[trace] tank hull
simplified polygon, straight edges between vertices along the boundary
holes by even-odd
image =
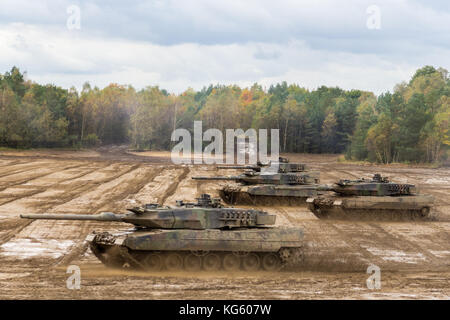
[[[321,219],[356,220],[386,220],[391,221],[414,220],[426,220],[431,219],[430,211],[434,201],[433,197],[429,195],[412,195],[410,196],[356,196],[350,197],[328,196],[311,197],[306,201],[311,212],[317,217]]]
[[[221,189],[219,192],[220,197],[228,204],[234,204],[263,205],[267,206],[284,205],[305,205],[307,197],[308,198],[317,196],[322,193],[317,191],[316,185],[259,185],[253,186],[229,185]]]
[[[212,270],[256,270],[260,269],[273,270],[283,266],[298,263],[302,257],[303,233],[301,229],[289,228],[263,228],[259,229],[219,230],[173,230],[131,231],[123,234],[97,233],[90,234],[86,239],[90,245],[92,251],[102,263],[108,266],[115,267],[121,267],[125,265],[142,269],[159,270],[189,269],[196,265],[197,269]]]

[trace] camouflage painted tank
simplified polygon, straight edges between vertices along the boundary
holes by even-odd
[[[196,203],[185,203],[179,200],[176,207],[164,207],[154,204],[130,209],[128,214],[117,214],[106,212],[96,215],[48,214],[35,214],[21,215],[21,218],[36,219],[112,221],[130,223],[136,228],[115,233],[104,232],[91,234],[86,238],[92,251],[101,262],[108,266],[117,267],[127,266],[155,271],[164,269],[169,270],[185,269],[192,271],[202,269],[208,271],[222,269],[228,271],[241,269],[248,270],[275,270],[284,265],[295,264],[301,260],[302,252],[303,230],[296,228],[282,228],[274,227],[276,216],[259,210],[222,207],[219,199],[211,199],[209,195],[203,194]]]
[[[307,199],[309,209],[320,219],[339,219],[362,220],[421,220],[430,218],[430,211],[434,201],[433,197],[429,195],[417,194],[415,186],[410,184],[405,184],[393,183],[379,174],[375,174],[372,179],[342,180],[331,186],[321,186],[317,189],[321,191],[333,191],[336,195],[324,195]]]
[[[282,162],[270,163],[266,165],[246,166],[220,166],[219,169],[247,169],[245,172],[237,176],[197,177],[192,178],[196,180],[224,180],[237,182],[225,185],[219,192],[220,196],[226,203],[233,204],[249,204],[266,205],[289,204],[303,204],[308,197],[314,196],[318,195],[317,185],[320,181],[320,173],[317,171],[308,171],[307,165],[300,163],[290,163],[284,161]]]

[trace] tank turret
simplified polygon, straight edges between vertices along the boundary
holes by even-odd
[[[177,201],[177,206],[173,208],[151,204],[136,208],[128,209],[131,212],[124,214],[117,214],[110,212],[104,212],[100,214],[93,215],[73,214],[24,214],[20,215],[21,218],[32,219],[62,220],[86,220],[108,222],[123,222],[132,224],[138,227],[143,227],[153,229],[214,229],[247,227],[245,228],[260,227],[267,225],[274,225],[276,217],[260,210],[250,209],[223,208],[219,199],[211,199],[210,195],[203,194],[197,199],[197,203],[185,203],[182,201]]]
[[[344,196],[390,196],[411,195],[416,193],[416,189],[414,185],[410,184],[391,183],[387,177],[383,177],[379,174],[375,174],[372,179],[367,179],[363,178],[355,180],[345,180],[347,179],[340,180],[336,183],[330,186],[321,186],[317,189],[324,191],[332,191]]]
[[[207,194],[202,194],[194,203],[178,200],[175,207],[162,206],[157,204],[150,204],[129,209],[127,214],[118,214],[107,212],[92,215],[80,214],[21,214],[21,218],[29,219],[72,220],[107,222],[122,222],[132,224],[134,228],[117,233],[101,232],[94,232],[88,235],[86,239],[93,253],[105,265],[113,267],[133,267],[155,271],[163,269],[170,270],[186,269],[190,271],[201,270],[211,271],[221,269],[227,271],[242,269],[252,271],[262,268],[266,270],[276,270],[283,265],[288,265],[300,262],[303,232],[300,228],[286,228],[274,227],[276,216],[260,210],[235,208],[225,208],[218,199],[213,199]]]

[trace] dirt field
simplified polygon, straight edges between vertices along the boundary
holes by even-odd
[[[33,221],[18,219],[19,213],[97,213],[103,211],[123,212],[127,207],[153,202],[174,204],[176,199],[192,200],[200,194],[207,192],[217,196],[217,188],[224,182],[197,182],[190,178],[195,175],[226,174],[212,166],[173,166],[167,153],[128,154],[121,148],[104,148],[99,150],[77,152],[63,151],[0,152],[0,299],[262,299],[450,299],[450,168],[429,169],[424,167],[359,165],[338,163],[337,156],[309,155],[288,155],[292,161],[307,162],[313,170],[321,170],[321,182],[330,183],[340,178],[369,177],[376,171],[397,181],[417,184],[422,192],[434,195],[436,202],[435,211],[438,221],[424,222],[350,222],[320,221],[304,207],[259,207],[278,215],[278,224],[302,227],[306,234],[305,265],[297,271],[224,274],[146,273],[107,269],[85,248],[84,237],[93,230],[127,228],[126,224],[103,224],[99,222]],[[366,287],[367,268],[371,263],[381,267],[381,290],[371,290]],[[66,289],[67,265],[78,265],[81,270],[81,290]]]

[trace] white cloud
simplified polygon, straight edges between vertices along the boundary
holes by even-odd
[[[53,83],[66,87],[75,86],[80,89],[85,80],[102,88],[111,82],[134,85],[138,89],[149,85],[158,85],[171,91],[180,92],[189,87],[198,89],[211,83],[250,85],[257,81],[267,86],[278,81],[286,81],[313,89],[321,85],[339,86],[346,89],[358,88],[378,93],[392,89],[395,84],[408,79],[417,68],[428,64],[450,68],[450,18],[448,7],[438,2],[429,5],[408,1],[379,1],[382,15],[382,30],[367,30],[366,25],[366,8],[373,1],[349,1],[344,4],[329,0],[307,2],[290,0],[268,1],[152,1],[133,3],[113,1],[106,5],[95,1],[81,2],[81,30],[68,31],[66,27],[66,7],[77,2],[62,0],[43,3],[14,0],[0,0],[0,8],[9,8],[0,12],[0,72],[4,72],[15,65],[28,72],[28,78],[41,83]]]

